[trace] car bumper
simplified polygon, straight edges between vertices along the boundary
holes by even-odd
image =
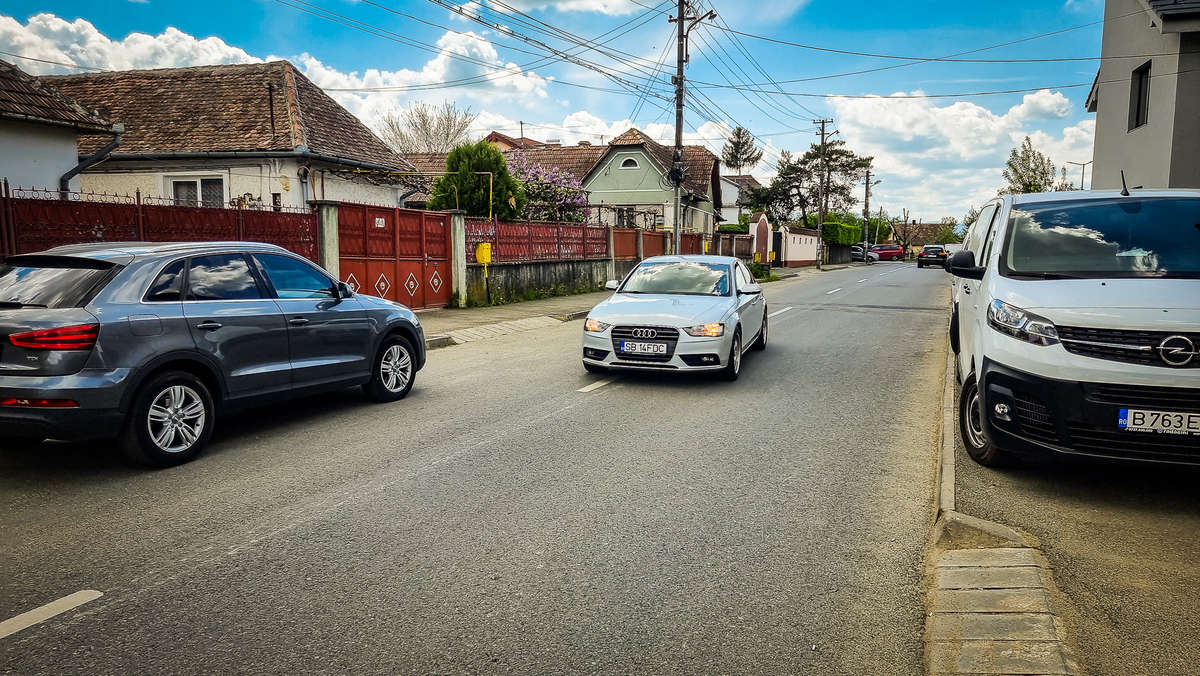
[[[1200,413],[1200,388],[1168,388],[1081,382],[1045,378],[985,360],[980,377],[985,436],[999,448],[1024,455],[1081,456],[1127,461],[1200,465],[1200,436],[1143,433],[1126,431],[1116,426],[1121,408],[1136,408]],[[1006,420],[994,410],[997,404],[1007,405],[1009,413]]]
[[[610,330],[600,333],[583,332],[583,362],[614,369],[657,371],[714,371],[723,368],[729,355],[732,337],[730,333],[718,338],[693,338],[682,332],[669,358],[655,361],[618,353],[613,343]]]
[[[69,376],[34,377],[0,376],[0,399],[58,399],[75,401],[79,406],[68,408],[38,408],[18,406],[0,406],[0,437],[17,438],[48,438],[64,440],[75,440],[116,437],[119,433],[125,416],[119,409],[129,375],[129,369],[103,371],[87,370]]]

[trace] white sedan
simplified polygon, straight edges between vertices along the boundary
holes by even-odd
[[[760,288],[743,262],[733,257],[693,255],[651,257],[642,262],[621,282],[609,281],[606,287],[616,292],[591,310],[583,327],[583,362],[585,369],[596,374],[611,369],[714,371],[733,381],[740,372],[743,353],[749,349],[765,349],[768,331],[766,304]]]

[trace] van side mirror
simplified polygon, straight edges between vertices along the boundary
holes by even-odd
[[[976,262],[974,252],[967,250],[960,250],[952,255],[949,260],[949,270],[954,276],[969,279],[979,280],[984,276],[985,268],[976,266]]]
[[[608,280],[605,284],[605,290],[616,290],[619,286],[619,280]]]

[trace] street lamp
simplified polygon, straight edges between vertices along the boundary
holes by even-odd
[[[1081,167],[1081,179],[1080,190],[1085,190],[1086,172],[1086,166],[1092,164],[1095,160],[1081,163],[1068,161],[1067,163]]]

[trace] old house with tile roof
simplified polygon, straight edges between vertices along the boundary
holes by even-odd
[[[94,134],[100,147],[110,144],[115,135],[111,123],[99,114],[7,62],[0,61],[0,179],[7,178],[12,186],[58,189],[62,178],[80,163],[79,134]],[[67,178],[67,187],[78,189],[79,178]]]
[[[764,187],[753,175],[726,175],[720,177],[722,205],[720,212],[722,222],[729,223],[737,223],[740,215],[747,212],[746,208],[738,205],[743,192],[754,187]]]
[[[86,191],[159,196],[187,203],[215,206],[241,204],[301,207],[313,198],[398,205],[409,188],[404,173],[414,168],[390,149],[359,120],[286,61],[264,63],[46,76],[38,78],[126,128],[120,147],[108,159],[84,172],[81,185]],[[99,136],[82,136],[79,154],[91,153],[105,141]]]
[[[483,139],[495,145],[502,151],[506,151],[518,149],[527,149],[536,148],[547,144],[543,142],[523,136],[519,137],[513,137],[496,131],[492,131]]]

